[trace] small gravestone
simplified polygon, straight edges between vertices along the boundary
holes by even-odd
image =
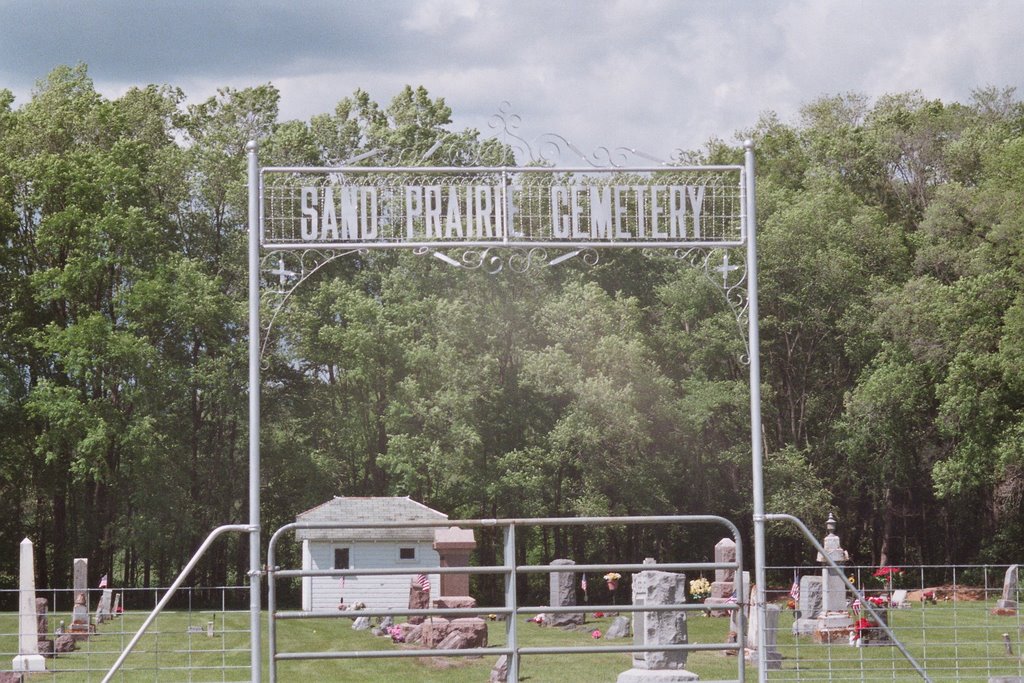
[[[39,654],[47,658],[54,657],[54,644],[53,640],[49,638],[48,615],[48,600],[45,598],[36,598],[35,602],[36,606],[37,631],[38,639],[37,641]]]
[[[765,623],[762,630],[760,623],[759,609],[751,609],[748,624],[748,633],[746,643],[746,659],[751,662],[757,664],[758,660],[757,654],[760,631],[764,631],[766,670],[781,669],[782,656],[777,647],[777,635],[780,610],[778,605],[769,604],[765,606]]]
[[[421,582],[414,580],[410,584],[409,600],[408,605],[409,609],[413,609],[420,610],[429,608],[430,596],[429,591],[425,590]],[[421,615],[413,615],[408,617],[408,622],[412,624],[421,624],[425,617]]]
[[[817,624],[817,618],[821,615],[822,601],[822,581],[821,576],[805,575],[799,580],[799,616],[794,620],[792,630],[794,635],[808,635],[812,634]]]
[[[605,635],[606,639],[615,639],[627,637],[630,635],[630,620],[624,616],[618,616],[611,623]]]
[[[370,618],[365,616],[361,616],[354,619],[351,628],[358,631],[361,630],[366,630],[370,628]]]
[[[19,672],[45,671],[45,662],[38,650],[38,642],[39,636],[36,606],[34,564],[34,554],[32,542],[26,537],[20,545],[19,580],[19,620],[18,653],[12,660],[12,670]]]
[[[575,572],[569,571],[552,571],[549,576],[549,605],[563,607],[576,606],[575,581]],[[574,627],[584,623],[584,615],[580,613],[553,613],[545,615],[545,623],[551,626],[562,627]],[[576,564],[573,560],[565,559],[556,559],[551,562],[551,566],[570,567]]]
[[[95,615],[95,620],[97,624],[102,624],[112,620],[112,589],[104,589],[97,607]]]
[[[733,596],[735,589],[735,569],[715,569],[715,580],[711,585],[711,595],[705,599],[704,605],[711,607],[711,616],[718,617],[728,616],[730,611],[715,608],[727,604]],[[736,559],[736,544],[731,538],[723,538],[714,546],[714,553],[715,563],[734,563]]]
[[[741,614],[745,617],[749,614],[752,585],[749,572],[744,570],[741,574],[742,591],[736,593],[736,599],[740,605],[739,609],[732,610],[730,613],[730,636],[728,642],[738,642],[738,635],[741,629],[740,620]]]
[[[56,654],[65,654],[75,651],[76,647],[76,640],[71,634],[62,634],[57,636],[54,643],[54,650]]]
[[[676,683],[698,680],[697,675],[684,669],[688,655],[685,650],[655,650],[644,652],[633,652],[632,657],[632,668],[617,676],[617,683]],[[633,616],[634,646],[649,646],[687,644],[688,640],[685,611],[634,611]],[[632,586],[633,607],[676,605],[686,603],[686,578],[684,574],[658,571],[645,571],[634,575]],[[652,559],[644,563],[653,563]]]
[[[86,602],[87,598],[85,592],[75,592],[75,602],[73,606],[72,617],[71,623],[69,629],[70,634],[79,639],[87,638],[92,631]]]
[[[506,683],[508,678],[508,655],[501,655],[490,672],[489,683]]]
[[[1014,564],[1007,568],[1004,577],[1004,582],[1001,597],[997,602],[993,613],[1001,615],[1012,615],[1016,614],[1018,607],[1017,595],[1018,585],[1018,565]]]

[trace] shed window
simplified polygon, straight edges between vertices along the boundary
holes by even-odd
[[[399,560],[416,560],[416,551],[415,547],[399,547]]]
[[[350,569],[350,548],[334,548],[334,569]]]

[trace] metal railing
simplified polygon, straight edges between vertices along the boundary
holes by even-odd
[[[251,525],[236,525],[223,525],[214,529],[196,551],[191,559],[182,570],[177,578],[168,589],[164,596],[143,623],[104,677],[101,683],[108,683],[129,655],[143,635],[167,604],[212,543],[220,536],[229,532],[251,533],[253,529]]]
[[[268,625],[269,681],[276,683],[278,662],[295,660],[421,657],[468,657],[486,655],[506,655],[508,659],[508,681],[518,681],[521,656],[532,655],[714,650],[737,653],[737,681],[744,681],[745,605],[742,600],[715,608],[735,612],[738,624],[736,642],[659,645],[623,645],[560,647],[527,647],[520,643],[517,624],[519,616],[587,611],[646,612],[702,612],[707,609],[700,603],[664,605],[596,605],[563,607],[520,605],[517,594],[517,576],[534,574],[602,572],[681,571],[732,570],[736,577],[736,595],[743,596],[742,545],[738,530],[729,520],[715,516],[697,516],[596,517],[450,520],[388,523],[291,523],[280,528],[272,535],[268,550]],[[282,569],[276,565],[278,543],[285,535],[299,530],[316,529],[384,530],[389,529],[442,528],[453,526],[464,528],[489,528],[503,530],[503,563],[498,565],[429,568],[429,574],[483,574],[498,575],[504,577],[504,604],[500,606],[468,608],[392,609],[364,609],[357,612],[359,616],[374,617],[419,616],[428,617],[493,615],[504,617],[506,641],[505,647],[454,649],[383,649],[350,651],[278,652],[277,622],[281,620],[353,618],[353,612],[333,610],[277,611],[277,581],[306,577],[333,577],[415,575],[426,571],[421,567],[372,567],[352,569]],[[736,543],[736,561],[724,563],[641,563],[550,565],[521,565],[516,562],[516,529],[528,527],[634,525],[652,525],[717,524],[725,527]]]
[[[998,607],[1004,591],[1004,578],[1011,565],[899,565],[892,583],[875,576],[879,566],[852,564],[842,566],[843,575],[859,590],[847,593],[846,607],[855,637],[860,619],[876,620],[862,604],[870,603],[894,636],[925,671],[929,680],[957,682],[965,681],[1018,680],[1024,678],[1024,611]],[[766,568],[770,581],[768,600],[784,607],[780,617],[777,648],[782,656],[782,668],[770,672],[770,680],[795,682],[884,680],[919,681],[923,679],[895,645],[877,632],[866,631],[863,647],[844,639],[827,642],[811,633],[799,634],[796,628],[801,600],[790,597],[787,586],[807,575],[823,576],[822,564],[801,565],[771,565]],[[1019,602],[1023,596],[1011,585],[1011,600]]]

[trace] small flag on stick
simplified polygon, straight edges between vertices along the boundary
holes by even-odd
[[[108,576],[109,575],[105,574],[101,577],[98,588],[104,589],[107,588],[108,584]]]
[[[414,579],[414,584],[419,586],[423,591],[429,593],[430,591],[430,582],[428,576],[424,574],[417,574]]]

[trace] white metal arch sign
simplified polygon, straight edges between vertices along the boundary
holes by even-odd
[[[467,264],[443,253],[450,248],[478,254],[477,266],[492,249],[524,255],[523,263],[545,261],[548,250],[563,252],[547,262],[552,266],[585,251],[613,248],[674,249],[679,256],[702,251],[706,270],[711,251],[745,247],[744,273],[730,284],[728,279],[737,266],[729,264],[727,251],[718,272],[728,295],[745,284],[745,312],[749,356],[756,602],[763,611],[765,578],[764,501],[763,493],[753,145],[747,142],[744,165],[615,167],[485,166],[457,167],[258,167],[255,142],[248,145],[249,199],[249,360],[250,598],[253,681],[261,681],[260,646],[260,402],[260,322],[261,252],[277,253],[279,281],[307,275],[286,270],[284,256],[323,252],[405,248],[431,254],[457,267]],[[759,658],[764,652],[763,631],[759,631]],[[764,661],[758,676],[764,681]]]
[[[434,168],[262,168],[260,240],[264,249],[280,250],[421,247],[440,249],[464,247],[575,248],[639,247],[643,248],[736,247],[746,243],[745,174],[744,166],[662,167],[649,168],[599,169],[516,167]]]

